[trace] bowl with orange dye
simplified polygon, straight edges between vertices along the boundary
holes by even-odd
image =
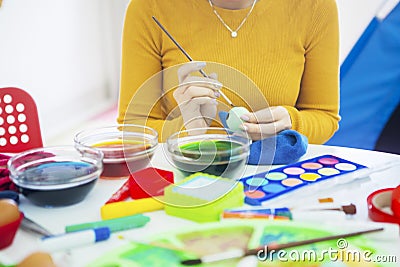
[[[75,145],[79,150],[79,147],[92,147],[100,150],[104,153],[103,166],[103,171],[100,177],[106,179],[125,178],[133,172],[147,167],[151,160],[158,145],[158,132],[151,128],[144,126],[132,124],[118,124],[120,125],[109,126],[84,130],[75,135],[74,139]]]

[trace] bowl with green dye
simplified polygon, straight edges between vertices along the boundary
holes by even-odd
[[[172,164],[186,176],[199,172],[205,173],[226,178],[240,178],[243,174],[246,164],[250,147],[250,141],[248,137],[241,133],[233,132],[227,129],[210,127],[208,128],[184,130],[173,134],[167,140],[167,157]]]

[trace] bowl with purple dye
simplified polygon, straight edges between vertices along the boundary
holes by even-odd
[[[103,159],[103,153],[99,150],[92,148],[82,148],[78,150],[73,146],[58,146],[56,147],[48,147],[29,150],[18,154],[14,156],[9,160],[7,165],[10,172],[10,178],[17,187],[20,193],[36,205],[46,207],[59,207],[72,205],[81,202],[89,193],[93,188],[103,169],[102,161]]]

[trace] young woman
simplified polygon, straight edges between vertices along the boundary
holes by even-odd
[[[160,141],[164,141],[168,136],[182,128],[195,128],[218,124],[217,110],[228,106],[220,91],[236,105],[245,106],[250,112],[241,117],[244,122],[240,127],[255,140],[278,133],[286,129],[293,129],[307,136],[310,143],[321,144],[328,140],[338,128],[339,115],[338,62],[339,47],[338,14],[335,0],[148,0],[132,0],[127,9],[123,32],[122,67],[118,123],[146,124],[160,132]],[[189,63],[186,57],[153,20],[155,16],[175,39],[195,61]],[[212,69],[205,78],[197,74],[208,67]],[[175,75],[178,81],[168,85],[167,79]]]

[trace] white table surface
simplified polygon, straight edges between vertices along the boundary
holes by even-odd
[[[342,219],[312,215],[308,218],[302,218],[320,225],[332,225],[344,230],[355,231],[377,225],[369,220],[366,199],[369,194],[381,188],[395,187],[400,184],[400,167],[398,166],[381,172],[372,174],[369,180],[355,183],[337,188],[333,187],[328,190],[315,190],[307,195],[296,199],[296,203],[308,203],[319,198],[330,197],[334,198],[336,203],[354,203],[357,207],[357,214],[349,218],[341,217]],[[42,208],[34,205],[21,196],[20,210],[29,218],[35,221],[54,233],[64,233],[65,226],[75,224],[101,220],[100,213],[100,208],[117,189],[124,183],[125,179],[108,180],[100,179],[83,202],[71,206],[60,208]],[[151,218],[150,222],[143,227],[112,234],[110,240],[83,247],[65,252],[54,253],[53,258],[59,266],[72,266],[77,267],[84,266],[105,253],[131,240],[145,242],[147,236],[172,230],[187,226],[194,226],[198,223],[166,215],[164,211],[157,211],[144,214]],[[300,159],[302,160],[326,154],[331,154],[369,167],[393,160],[400,161],[400,155],[371,151],[340,147],[309,145],[308,152]],[[12,264],[19,261],[37,249],[38,236],[24,231],[20,229],[17,233],[13,243],[10,247],[0,251],[0,262],[4,264]],[[391,224],[380,234],[375,234],[373,239],[376,244],[384,248],[388,255],[393,255],[397,257],[398,262],[400,262],[400,246],[399,229],[397,225]],[[172,166],[165,158],[161,145],[152,160],[151,166],[167,170],[172,170]],[[245,171],[245,175],[257,173],[279,166],[248,166]],[[273,200],[267,203],[275,207],[293,204],[293,198],[289,200]],[[124,236],[125,240],[121,240],[120,235]]]

